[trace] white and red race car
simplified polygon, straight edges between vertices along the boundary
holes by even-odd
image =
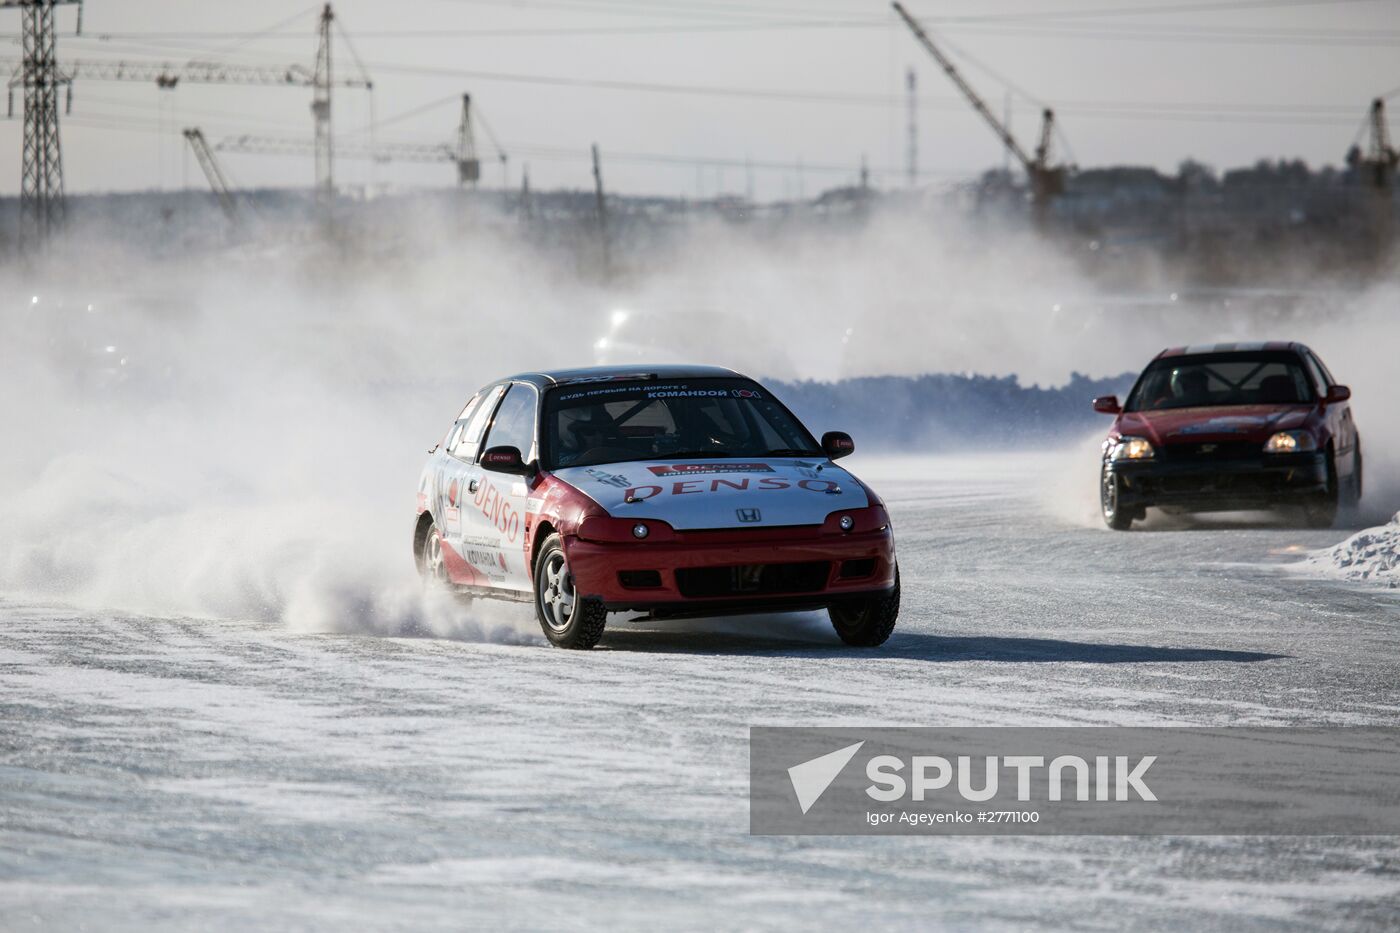
[[[557,647],[588,648],[599,642],[608,612],[631,611],[658,618],[826,608],[840,639],[853,646],[880,646],[890,635],[898,614],[900,594],[891,523],[882,501],[857,478],[832,462],[855,450],[849,435],[829,431],[820,443],[765,387],[725,368],[668,366],[587,369],[518,375],[490,384],[471,398],[442,442],[434,448],[419,483],[413,550],[424,577],[468,594],[532,601],[546,638]]]

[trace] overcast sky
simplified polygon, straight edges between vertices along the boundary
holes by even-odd
[[[914,67],[919,82],[918,159],[923,184],[942,184],[1003,162],[1002,146],[883,2],[859,0],[380,0],[339,0],[334,9],[354,51],[337,35],[335,68],[348,75],[358,54],[374,82],[373,105],[367,92],[336,89],[336,135],[363,140],[376,113],[382,142],[450,143],[455,137],[460,94],[468,90],[507,154],[508,184],[517,187],[527,162],[533,188],[590,186],[587,149],[598,142],[611,191],[686,195],[726,193],[778,198],[854,182],[864,155],[877,185],[903,185],[906,141],[905,70]],[[1069,155],[1080,165],[1135,164],[1170,170],[1188,156],[1222,168],[1279,156],[1339,164],[1375,95],[1400,90],[1400,0],[908,0],[998,114],[1011,98],[1014,132],[1032,149],[1042,101],[1057,107]],[[161,92],[152,84],[79,80],[71,114],[61,118],[68,191],[132,190],[205,184],[178,131],[197,124],[211,140],[244,134],[311,140],[308,88],[183,85]],[[73,11],[61,12],[60,58],[312,64],[319,6],[263,0],[222,3],[87,0],[82,37],[73,37]],[[310,185],[312,158],[223,153],[222,164],[239,185]],[[380,164],[340,159],[337,182],[436,186],[454,182],[450,164]],[[0,152],[0,191],[18,191],[22,123],[6,122]],[[18,11],[0,12],[11,58],[17,56]],[[484,168],[484,184],[500,186],[503,172],[495,162]],[[477,126],[478,143],[491,154],[487,133]]]

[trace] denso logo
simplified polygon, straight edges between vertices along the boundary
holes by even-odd
[[[495,485],[489,482],[483,482],[479,488],[474,499],[474,503],[491,524],[512,543],[518,539],[521,522],[520,515]]]
[[[689,494],[714,493],[723,490],[746,491],[774,491],[795,488],[813,492],[830,493],[840,492],[839,484],[829,480],[802,479],[795,483],[783,477],[762,477],[755,479],[745,477],[738,479],[685,480],[674,482],[668,486],[656,485],[641,485],[627,488],[624,493],[624,499],[629,502],[641,501],[665,494],[676,496]]]

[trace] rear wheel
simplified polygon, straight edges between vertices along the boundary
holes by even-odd
[[[1121,480],[1105,463],[1101,470],[1101,481],[1100,486],[1102,515],[1107,526],[1114,530],[1128,530],[1136,516],[1136,512],[1121,506]]]
[[[876,647],[884,643],[890,636],[896,624],[900,606],[900,583],[897,567],[895,585],[889,592],[855,602],[829,607],[828,613],[834,629],[845,644],[857,647]]]
[[[442,541],[439,531],[434,521],[428,528],[421,547],[419,559],[419,570],[425,584],[447,588],[450,582],[445,564]]]
[[[576,591],[573,578],[568,568],[561,537],[552,534],[542,546],[535,564],[534,581],[536,614],[545,636],[554,646],[573,649],[590,649],[600,640],[606,621],[606,610],[601,603],[580,598]]]

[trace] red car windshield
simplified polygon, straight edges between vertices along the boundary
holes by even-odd
[[[560,386],[547,396],[544,415],[542,461],[548,469],[650,459],[713,457],[824,456],[811,434],[764,389],[747,379],[701,378],[650,382],[602,382]]]
[[[1248,354],[1233,353],[1208,355],[1172,357],[1155,360],[1144,372],[1128,397],[1125,411],[1149,411],[1199,407],[1302,404],[1312,402],[1316,396],[1306,371],[1296,356],[1286,353],[1268,353]]]

